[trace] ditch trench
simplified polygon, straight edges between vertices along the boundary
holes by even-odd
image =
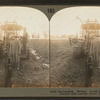
[[[88,64],[87,62],[85,68],[86,66],[86,73],[85,82],[84,80],[85,84],[84,87],[92,87],[92,80],[91,80],[93,72],[93,69],[91,69],[91,65],[92,67],[91,63],[91,59],[88,59]],[[11,80],[12,76],[12,71],[15,71],[13,70],[12,69],[13,65],[12,67],[9,63],[9,60],[7,65],[7,63],[5,65],[5,85],[3,86],[8,87],[12,87],[12,85],[13,85]],[[34,55],[35,56],[37,60],[41,60],[44,59],[40,57],[36,52],[36,50],[32,49],[30,49],[30,53]],[[42,63],[42,65],[48,67],[49,69],[49,64],[45,63]],[[5,58],[5,62],[7,62],[7,58],[6,60]],[[19,70],[20,70],[20,69],[19,68]]]
[[[5,70],[6,74],[5,79],[5,87],[12,87],[12,81],[11,83],[12,74],[12,70],[10,65],[8,66],[6,66]],[[90,67],[90,65],[85,66],[87,67],[86,78],[85,83],[85,87],[92,87],[92,83],[91,79],[93,71]],[[47,66],[49,65],[47,64],[42,64]],[[20,69],[19,68],[19,70],[20,70]]]
[[[11,78],[12,80],[13,75],[12,77],[13,74],[11,73],[15,73],[14,72],[13,68],[12,70],[13,66],[9,64],[9,60],[7,65],[7,63],[5,65],[5,83],[4,87],[10,87],[11,88],[13,84]],[[32,55],[36,57],[36,60],[41,60],[42,62],[43,58],[40,57],[42,56],[39,56],[36,52],[36,50],[32,49],[30,49],[31,56]],[[48,64],[44,62],[43,61],[42,66],[48,67],[46,68],[49,68],[49,64]],[[7,62],[7,58],[6,61]],[[20,70],[19,68],[18,70]],[[22,67],[22,66],[21,65],[21,67]]]

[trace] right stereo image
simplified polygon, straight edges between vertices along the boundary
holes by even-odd
[[[100,87],[100,77],[99,79],[100,73],[100,17],[99,13],[100,11],[100,7],[90,6],[82,6],[78,7],[73,7],[65,8],[59,11],[54,14],[50,21],[50,87],[64,88],[71,87]]]

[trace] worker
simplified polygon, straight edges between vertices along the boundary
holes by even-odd
[[[26,28],[24,28],[24,32],[22,40],[23,48],[22,49],[22,53],[26,54],[24,53],[26,53],[26,45],[28,41],[28,33],[26,32]]]
[[[96,38],[92,38],[90,48],[90,54],[91,52],[93,62],[95,62],[95,63],[99,68],[100,66],[99,62],[100,64],[100,37],[94,37]]]
[[[10,42],[10,47],[9,54],[11,55],[12,59],[13,66],[14,65],[18,66],[17,67],[18,70],[20,66],[20,57],[19,59],[20,55],[19,57],[20,53],[20,49],[21,51],[19,41],[17,37],[13,37],[11,41]]]

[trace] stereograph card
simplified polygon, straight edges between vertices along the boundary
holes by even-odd
[[[12,6],[6,5],[8,6],[0,6],[0,97],[100,97],[100,40],[100,6],[72,5],[28,5]]]

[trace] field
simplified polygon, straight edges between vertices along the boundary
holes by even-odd
[[[70,45],[69,41],[68,39],[62,40],[51,40],[50,45],[49,44],[49,40],[41,40],[43,39],[38,40],[34,39],[36,40],[30,40],[29,43],[30,48],[34,50],[34,51],[29,54],[31,54],[29,60],[23,60],[22,65],[22,66],[20,69],[20,70],[13,71],[12,80],[13,87],[49,87],[49,83],[50,85],[50,87],[85,87],[86,83],[87,74],[86,73],[87,66],[86,65],[87,60],[86,56],[80,55],[79,57],[75,51],[75,45]],[[100,73],[100,67],[98,66],[99,67],[94,67],[91,79],[87,79],[89,83],[92,82],[92,87],[100,87],[99,82],[100,84],[100,77],[99,79]]]
[[[26,59],[22,60],[21,64],[21,68],[19,70],[15,69],[13,71],[11,80],[12,82],[12,87],[48,87],[49,83],[49,46],[48,42],[49,44],[48,40],[38,40],[34,39],[36,40],[30,40],[28,44],[30,48],[30,55],[29,59]]]
[[[68,39],[64,40],[53,40],[52,39],[51,44],[50,48],[51,46],[50,53],[51,51],[50,59],[51,63],[50,61],[51,66],[50,71],[50,83],[51,87],[83,87],[85,85],[86,75],[86,61],[85,57],[81,57],[75,58],[74,55],[73,51],[74,45],[70,46],[69,41]]]
[[[28,44],[29,52],[29,59],[22,59],[21,61],[21,65],[19,69],[18,70],[15,64],[12,69],[12,73],[9,72],[7,75],[7,68],[6,63],[5,63],[7,59],[5,58],[1,59],[0,57],[0,87],[10,87],[14,88],[19,87],[50,87],[48,86],[53,87],[85,87],[87,74],[86,73],[86,63],[87,59],[86,56],[77,56],[76,58],[77,53],[75,51],[75,45],[70,45],[69,41],[68,39],[62,40],[51,40],[49,46],[49,40],[43,39],[31,39]],[[92,78],[91,76],[92,87],[100,87],[100,77],[99,79],[100,73],[100,66],[96,67],[93,68]],[[5,82],[7,85],[9,86],[5,86]],[[88,81],[90,81],[89,79]]]

